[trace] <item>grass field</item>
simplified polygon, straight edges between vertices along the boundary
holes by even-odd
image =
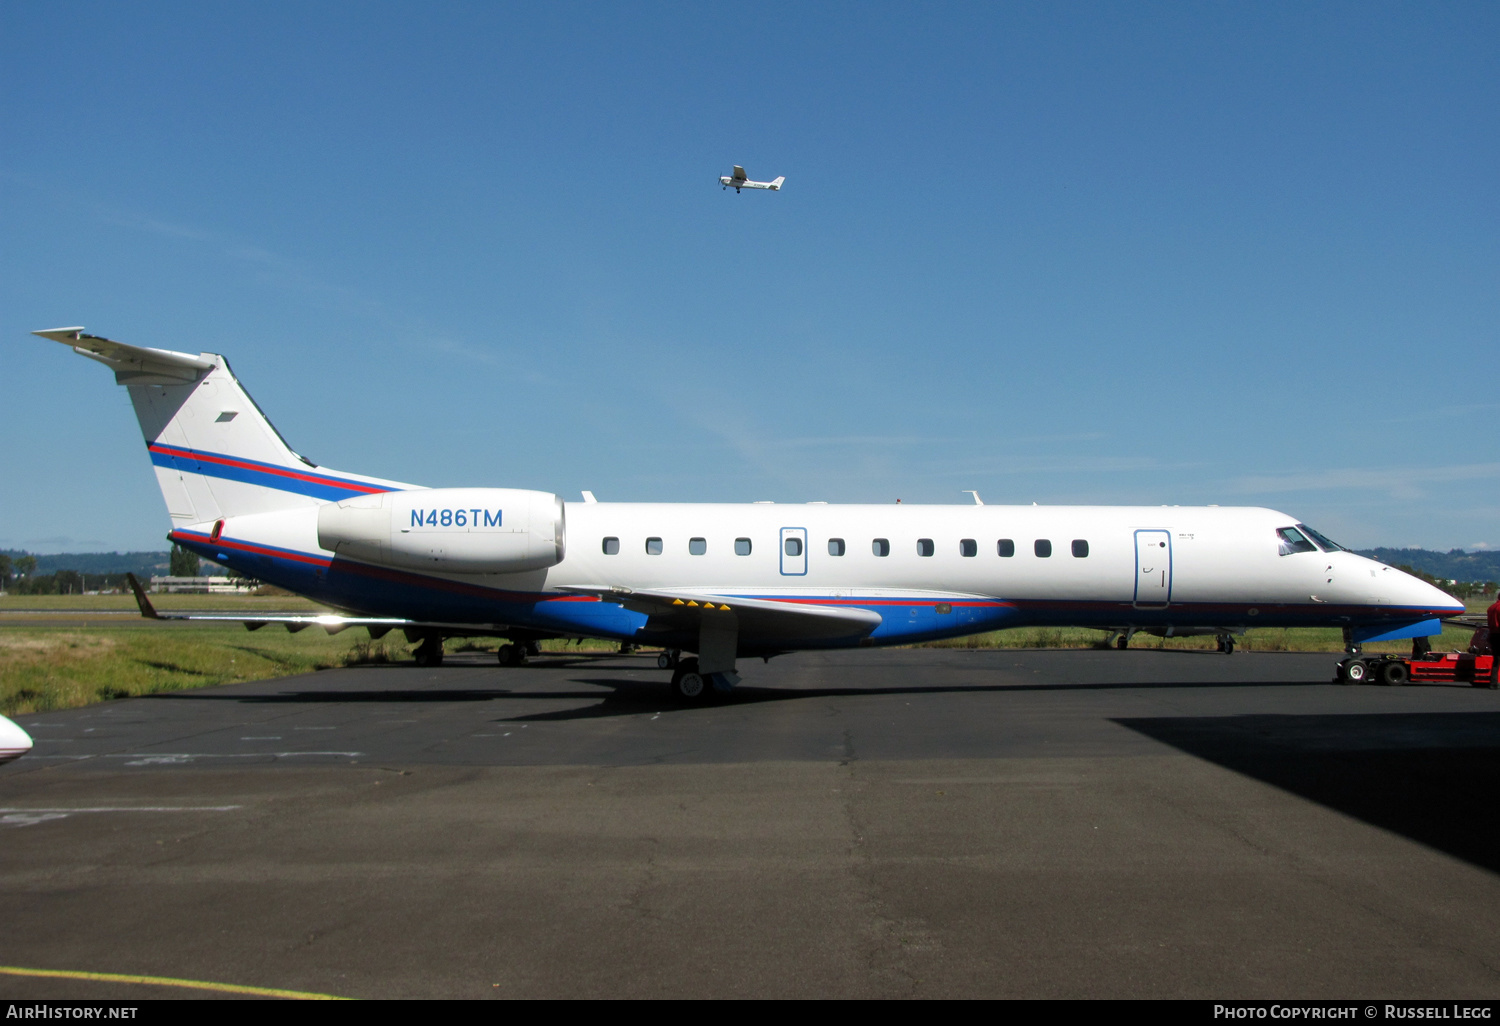
[[[250,633],[241,626],[154,622],[119,613],[136,609],[130,596],[0,596],[0,713],[18,714],[74,707],[112,699],[226,683],[274,678],[339,666],[410,660],[412,651],[398,632],[372,642],[363,629],[354,628],[333,636],[313,627],[293,635],[274,625]],[[1022,628],[933,643],[928,648],[1089,648],[1102,644],[1106,635],[1098,630]],[[318,607],[293,597],[165,595],[152,597],[159,610],[310,611]],[[1245,651],[1340,652],[1342,647],[1340,631],[1260,629],[1248,632],[1237,644]],[[1158,639],[1139,634],[1132,643],[1135,648],[1212,649],[1214,638]],[[613,642],[544,642],[543,651],[611,651]],[[1464,649],[1469,643],[1469,631],[1449,627],[1432,645],[1437,650]],[[497,639],[452,640],[447,645],[449,651],[493,651],[502,643]],[[1408,652],[1409,641],[1367,646],[1367,651]],[[1470,603],[1471,611],[1482,612],[1489,600]]]

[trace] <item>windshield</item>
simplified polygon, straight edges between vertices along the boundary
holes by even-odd
[[[1279,543],[1279,555],[1285,556],[1296,553],[1309,552],[1317,552],[1316,546],[1310,541],[1295,527],[1287,527],[1276,530]]]
[[[1304,524],[1297,524],[1297,528],[1305,535],[1310,538],[1322,548],[1325,552],[1346,551],[1344,547],[1332,541]]]

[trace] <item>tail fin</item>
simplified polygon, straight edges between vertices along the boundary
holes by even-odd
[[[776,190],[780,189],[785,180],[785,176],[781,176],[774,179],[770,184],[771,189]]]
[[[86,334],[81,327],[33,332],[39,336],[60,342],[114,370],[117,383],[127,386],[174,527],[211,523],[222,518],[316,505],[364,494],[412,488],[400,483],[324,470],[292,451],[240,384],[221,355],[206,353],[195,355],[134,346]]]

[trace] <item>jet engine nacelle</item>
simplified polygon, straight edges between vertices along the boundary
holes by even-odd
[[[405,568],[465,573],[511,573],[547,568],[562,561],[565,549],[564,505],[551,493],[513,489],[464,488],[398,491],[367,495],[318,508],[318,542],[321,547],[351,559]]]

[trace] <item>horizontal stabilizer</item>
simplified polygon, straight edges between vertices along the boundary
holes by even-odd
[[[102,363],[114,370],[118,384],[177,384],[196,381],[215,366],[214,362],[201,356],[131,345],[87,334],[82,327],[73,327],[35,331],[35,335],[67,345],[78,353]]]

